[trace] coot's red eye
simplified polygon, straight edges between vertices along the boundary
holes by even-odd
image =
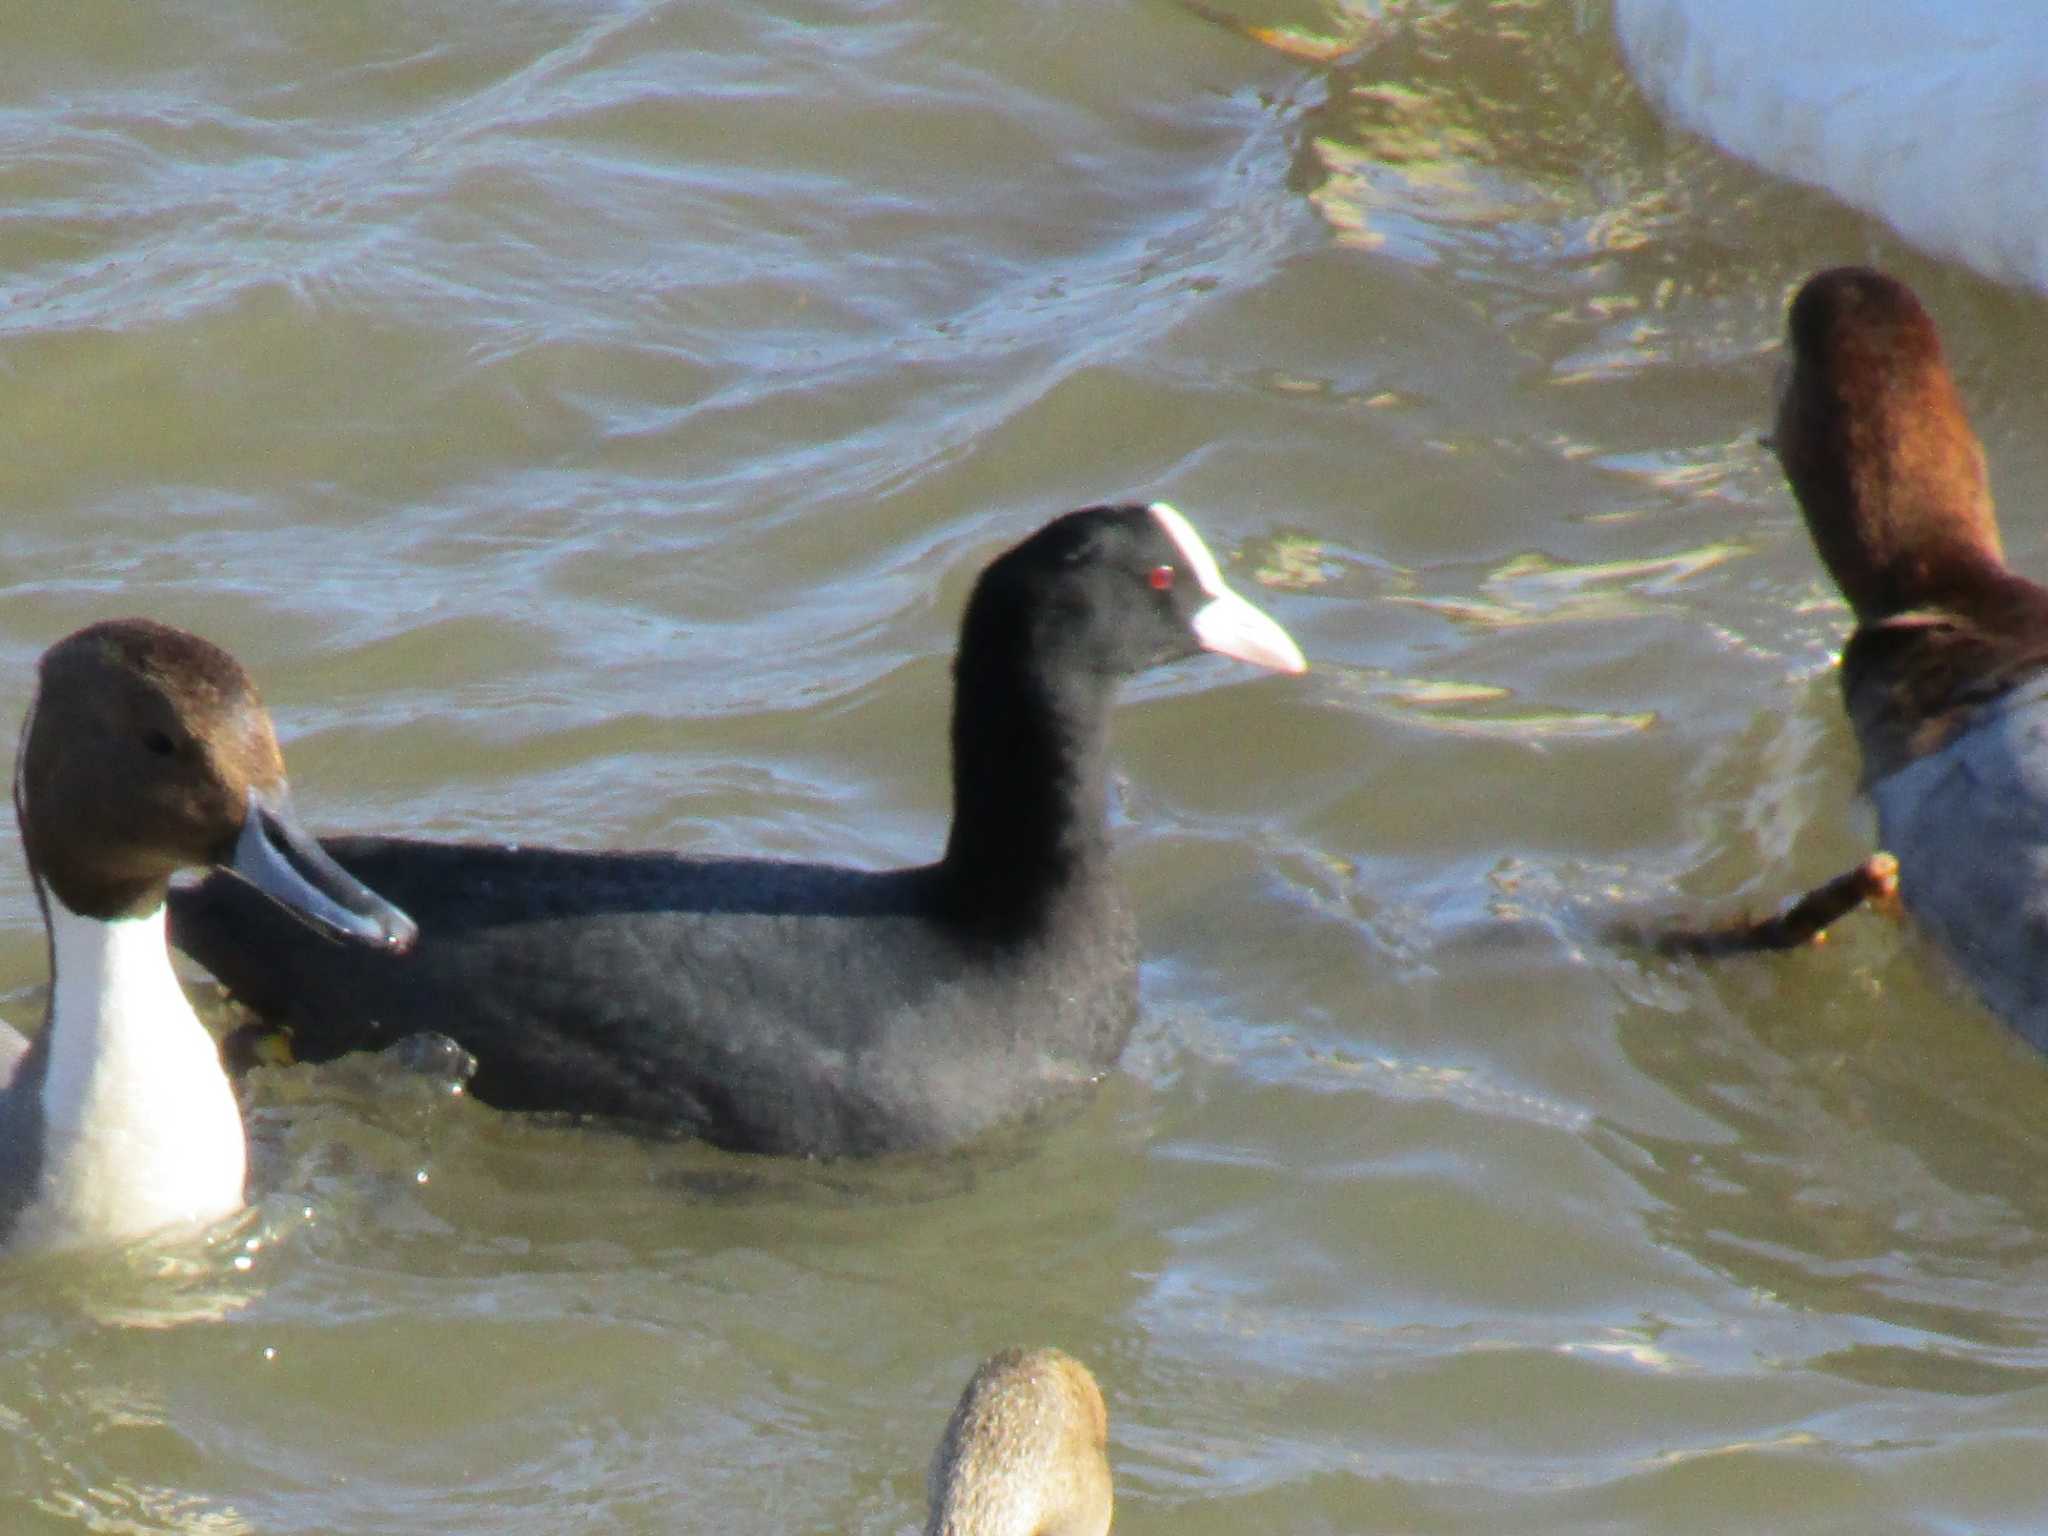
[[[1154,591],[1164,592],[1170,590],[1174,584],[1175,572],[1171,565],[1160,565],[1153,568],[1148,575],[1148,583]]]

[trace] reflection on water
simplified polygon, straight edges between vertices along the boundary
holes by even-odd
[[[920,1518],[923,1462],[971,1363],[1000,1344],[1055,1342],[1093,1365],[1109,1397],[1121,1532],[2031,1529],[2037,1523],[2047,1066],[1986,1021],[1896,924],[1858,916],[1821,950],[1710,966],[1658,959],[1611,939],[1617,918],[1769,907],[1869,851],[1829,662],[1845,624],[1758,436],[1787,294],[1815,266],[1876,258],[1914,282],[1939,318],[1989,448],[2017,564],[2048,569],[2025,487],[2041,474],[2042,306],[1907,254],[1869,223],[1662,128],[1626,80],[1599,3],[1222,4],[941,14],[889,5],[538,4],[15,15],[0,63],[0,412],[11,426],[0,711],[18,718],[35,655],[88,617],[143,610],[228,644],[262,680],[314,825],[904,862],[943,838],[947,655],[977,565],[1053,511],[1114,495],[1175,499],[1306,646],[1316,670],[1278,685],[1190,663],[1134,687],[1117,719],[1119,857],[1145,932],[1145,1017],[1120,1072],[1068,1113],[952,1160],[812,1168],[508,1117],[374,1063],[254,1073],[255,1212],[205,1246],[9,1270],[0,1320],[0,1527],[12,1532],[902,1531]],[[40,1016],[44,946],[16,848],[0,852],[0,1015]]]

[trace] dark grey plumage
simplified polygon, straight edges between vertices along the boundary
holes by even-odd
[[[448,1034],[477,1056],[476,1097],[504,1108],[561,1110],[640,1121],[741,1150],[831,1156],[953,1144],[1096,1078],[1117,1060],[1136,1018],[1136,935],[1113,872],[1106,820],[1108,711],[1121,678],[1206,646],[1293,671],[1301,658],[1275,624],[1225,589],[1199,539],[1171,509],[1120,506],[1067,514],[995,561],[979,580],[964,620],[956,667],[953,825],[944,857],[932,865],[877,873],[811,863],[337,838],[326,845],[342,865],[413,913],[424,935],[412,955],[388,958],[312,941],[220,879],[173,894],[173,939],[254,1009],[289,1026],[296,1055],[316,1061],[427,1029]]]

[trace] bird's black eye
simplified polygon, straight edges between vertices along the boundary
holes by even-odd
[[[1174,585],[1176,577],[1175,568],[1168,563],[1153,567],[1149,572],[1147,578],[1149,586],[1154,590],[1160,592],[1170,591]]]
[[[165,757],[175,756],[176,744],[167,733],[159,729],[151,729],[144,734],[143,745],[152,754]]]

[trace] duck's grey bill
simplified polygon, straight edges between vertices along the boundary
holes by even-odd
[[[230,866],[236,874],[323,933],[396,951],[409,949],[417,936],[417,926],[408,915],[370,890],[335,862],[296,821],[286,796],[250,789],[247,814]]]

